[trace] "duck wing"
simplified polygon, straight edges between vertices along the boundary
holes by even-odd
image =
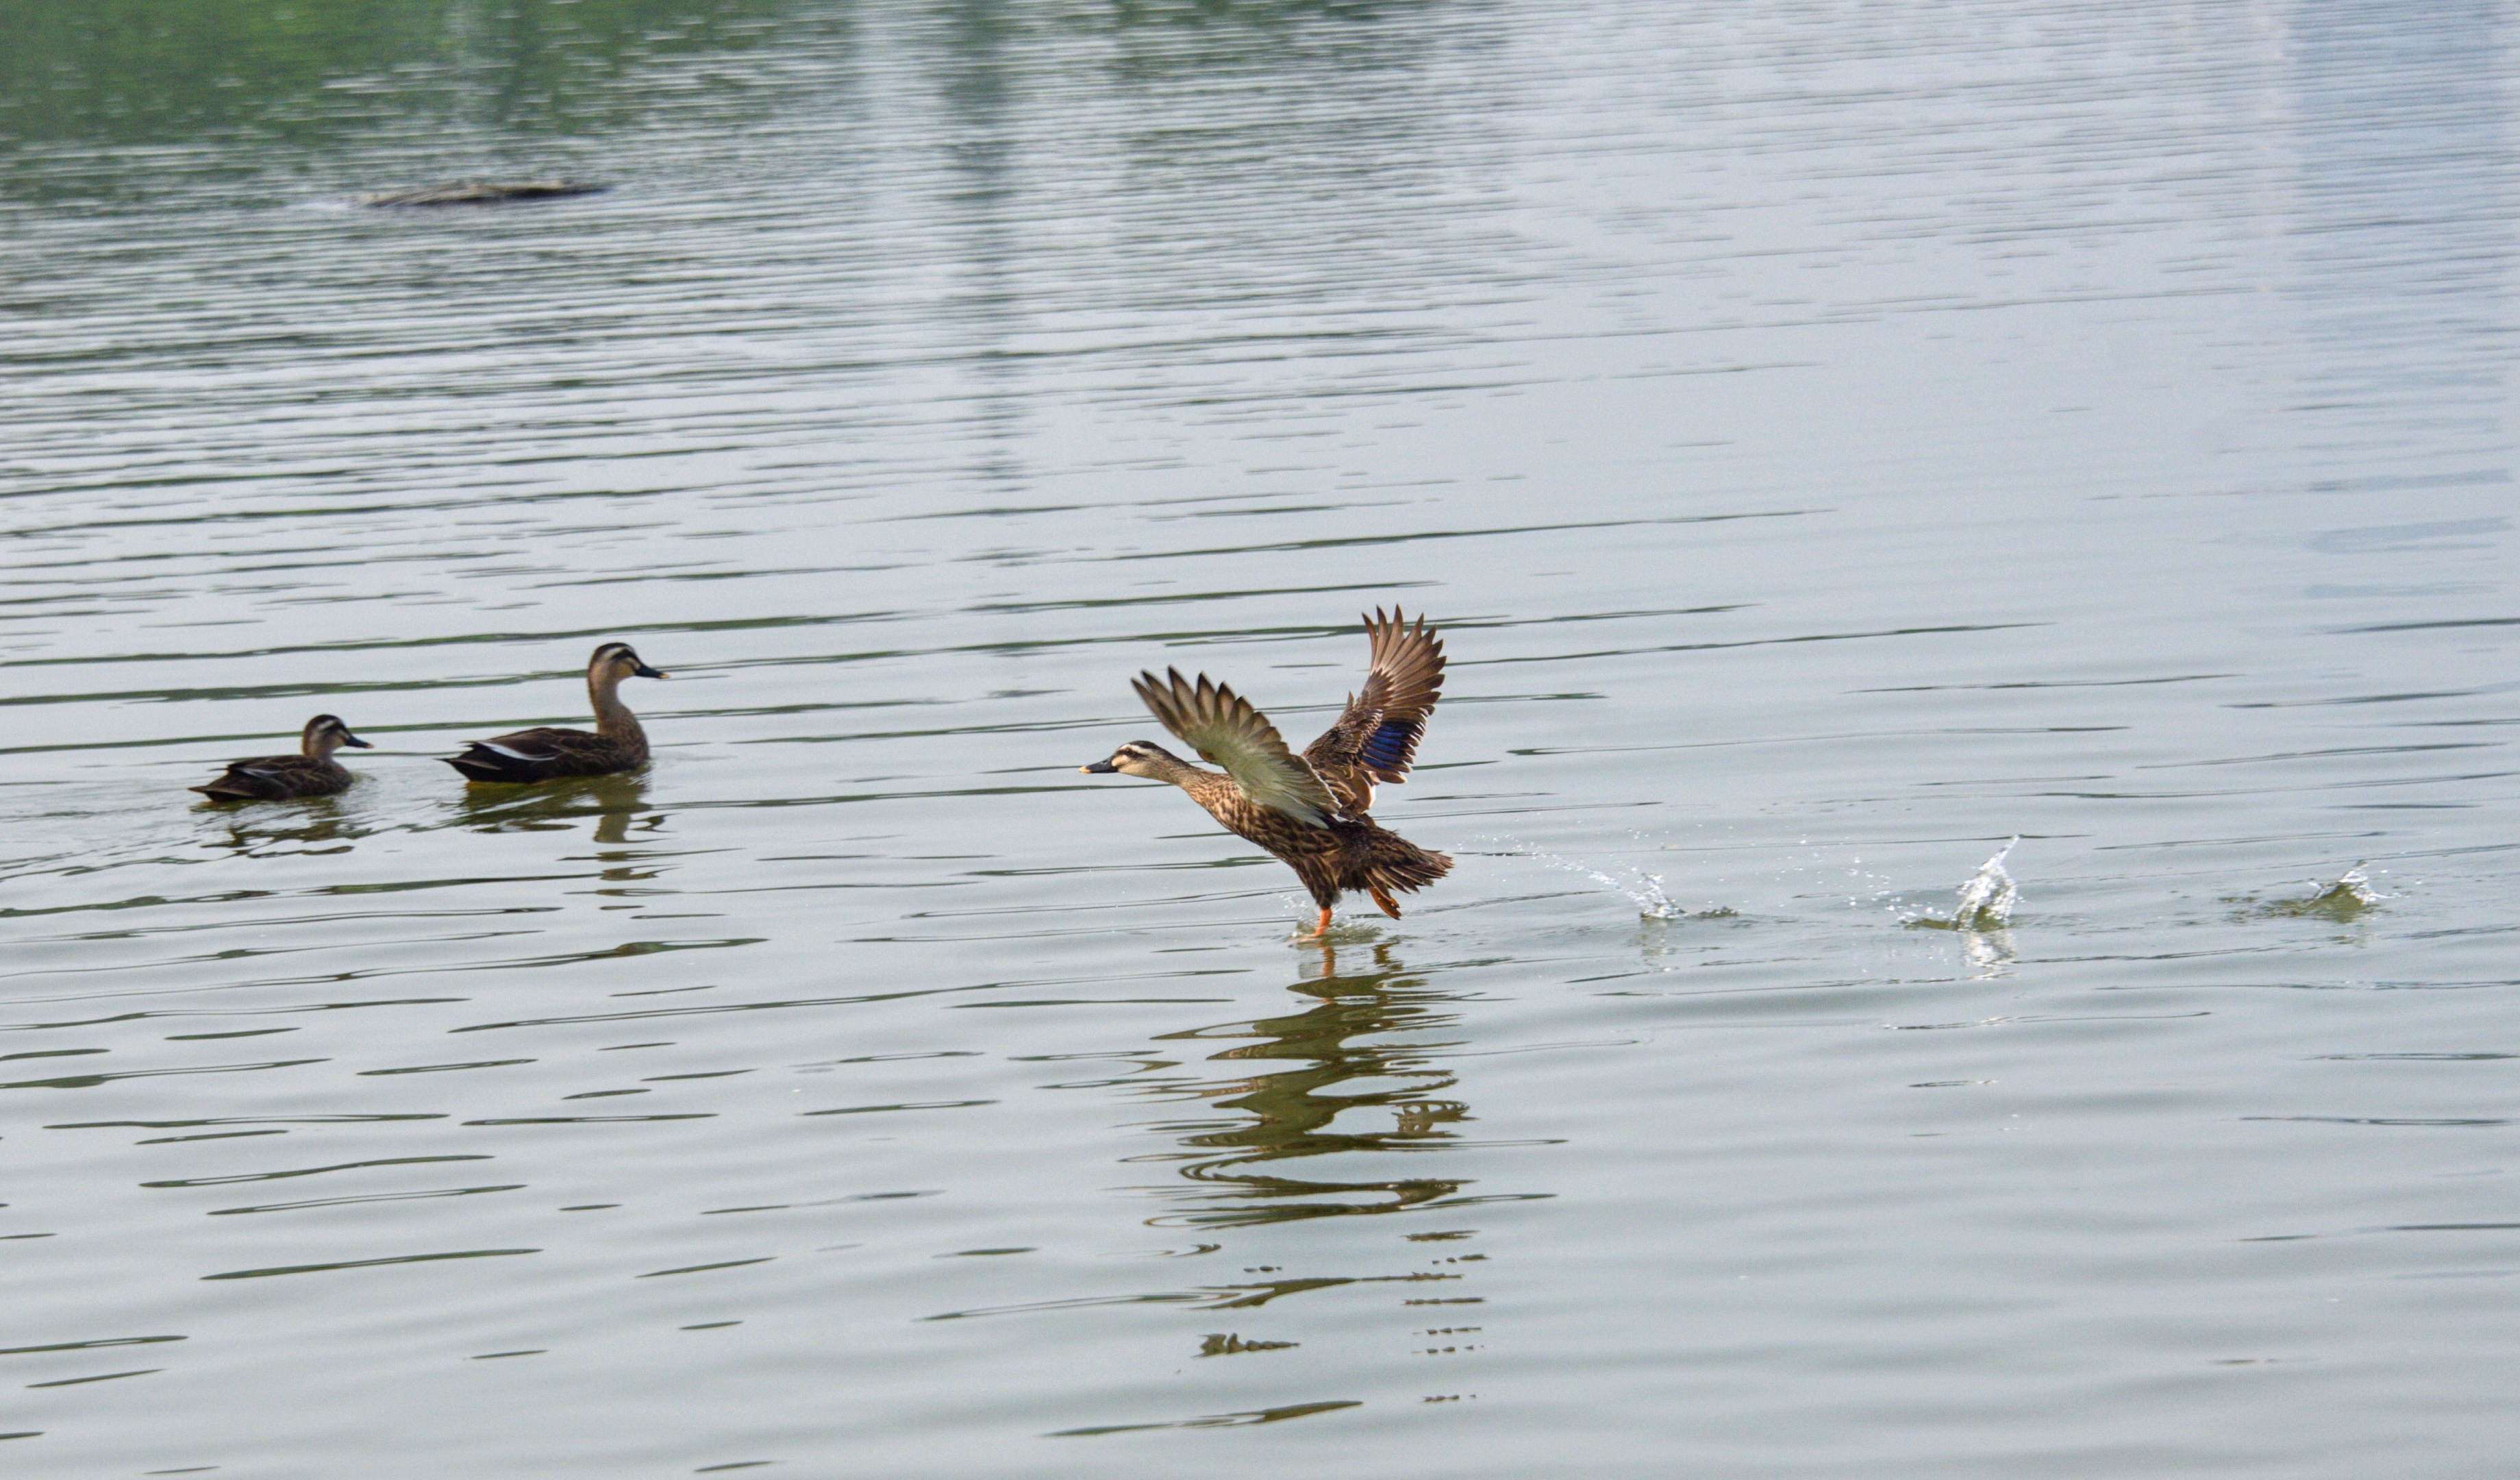
[[[471,743],[465,753],[446,762],[471,779],[501,781],[546,779],[574,775],[601,774],[625,768],[631,761],[616,742],[594,732],[562,727],[536,727]]]
[[[1440,696],[1445,662],[1442,645],[1427,626],[1423,616],[1409,624],[1396,607],[1386,619],[1379,608],[1364,622],[1371,640],[1369,673],[1361,690],[1350,698],[1338,719],[1306,750],[1304,758],[1352,810],[1370,809],[1375,781],[1396,784],[1405,781],[1429,717]]]
[[[1200,757],[1224,769],[1248,800],[1312,827],[1326,827],[1341,808],[1329,789],[1308,762],[1292,754],[1275,726],[1251,703],[1201,673],[1194,684],[1173,668],[1164,681],[1148,671],[1132,682],[1141,699],[1169,731],[1194,748]]]

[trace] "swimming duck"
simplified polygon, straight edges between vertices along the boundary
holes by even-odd
[[[373,748],[370,743],[356,737],[337,716],[317,715],[303,726],[300,754],[252,758],[230,763],[225,773],[204,785],[189,788],[220,803],[259,800],[281,800],[331,795],[346,790],[355,777],[331,757],[338,747]]]
[[[631,675],[661,679],[669,675],[645,664],[627,643],[608,642],[595,649],[588,668],[587,685],[598,727],[593,732],[563,727],[534,727],[472,743],[464,754],[443,760],[473,782],[529,782],[565,777],[599,775],[634,769],[646,763],[651,752],[644,729],[616,693],[620,682]]]
[[[1369,674],[1333,724],[1297,757],[1263,714],[1228,687],[1201,674],[1192,682],[1173,668],[1163,679],[1148,671],[1132,682],[1136,692],[1164,726],[1223,771],[1207,771],[1148,741],[1131,742],[1081,771],[1144,776],[1180,786],[1228,830],[1263,848],[1292,867],[1320,909],[1313,937],[1326,935],[1340,894],[1362,889],[1388,917],[1401,917],[1393,892],[1415,892],[1448,873],[1452,860],[1384,830],[1368,816],[1377,783],[1404,783],[1441,687],[1444,660],[1441,646],[1421,618],[1410,625],[1396,608],[1387,619],[1379,609],[1364,620],[1372,643]]]

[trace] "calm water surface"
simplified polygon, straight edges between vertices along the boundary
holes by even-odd
[[[0,1],[0,1451],[20,1474],[661,1476],[763,1466],[802,1475],[2334,1476],[2508,1474],[2520,1244],[2520,987],[2514,953],[2513,19],[2507,4],[1697,7],[1653,1],[1180,5],[415,0],[330,5]],[[1441,624],[1453,667],[1418,770],[1376,813],[1458,867],[1396,922],[1358,907],[1314,946],[1293,877],[1161,788],[1074,769],[1155,730],[1126,679],[1171,664],[1234,681],[1303,740],[1358,681],[1358,612],[1396,601]],[[471,793],[431,758],[505,727],[582,721],[586,653],[617,635],[675,677],[631,688],[659,749],[643,776]],[[340,799],[215,810],[183,791],[329,710],[377,742]],[[377,212],[350,195],[455,178],[569,173],[610,193],[519,208]],[[2014,835],[2010,928],[1946,929],[1958,887]]]

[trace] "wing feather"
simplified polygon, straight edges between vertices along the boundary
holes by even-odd
[[[543,726],[513,732],[472,743],[480,747],[518,761],[539,762],[574,753],[602,738],[591,732],[563,727]]]
[[[1440,697],[1445,661],[1441,641],[1430,630],[1422,614],[1413,624],[1396,606],[1387,618],[1379,608],[1363,620],[1371,641],[1369,671],[1362,689],[1352,697],[1335,722],[1309,746],[1304,756],[1352,808],[1361,810],[1371,807],[1373,782],[1400,783],[1406,779],[1429,717]]]
[[[1202,758],[1224,769],[1249,800],[1315,827],[1325,827],[1341,809],[1323,779],[1305,760],[1292,754],[1274,725],[1249,702],[1202,673],[1193,684],[1173,668],[1164,680],[1148,671],[1132,682],[1140,697],[1169,731],[1194,748]]]

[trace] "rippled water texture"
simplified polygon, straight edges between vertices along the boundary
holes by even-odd
[[[2512,55],[2509,6],[2271,5],[840,4],[773,0],[0,0],[0,1453],[18,1474],[984,1476],[2497,1477],[2510,1473],[2515,1137]],[[1171,665],[1233,681],[1303,742],[1361,676],[1360,612],[1395,602],[1439,624],[1453,662],[1418,773],[1375,815],[1457,864],[1393,922],[1355,901],[1321,947],[1291,874],[1156,785],[1075,769],[1155,730],[1127,679]],[[658,748],[643,776],[470,793],[433,757],[519,724],[585,722],[582,666],[611,636],[674,676],[628,687]],[[185,792],[229,759],[280,750],[320,711],[375,741],[341,798],[216,809]],[[614,188],[517,207],[367,209],[363,191],[561,175]]]

